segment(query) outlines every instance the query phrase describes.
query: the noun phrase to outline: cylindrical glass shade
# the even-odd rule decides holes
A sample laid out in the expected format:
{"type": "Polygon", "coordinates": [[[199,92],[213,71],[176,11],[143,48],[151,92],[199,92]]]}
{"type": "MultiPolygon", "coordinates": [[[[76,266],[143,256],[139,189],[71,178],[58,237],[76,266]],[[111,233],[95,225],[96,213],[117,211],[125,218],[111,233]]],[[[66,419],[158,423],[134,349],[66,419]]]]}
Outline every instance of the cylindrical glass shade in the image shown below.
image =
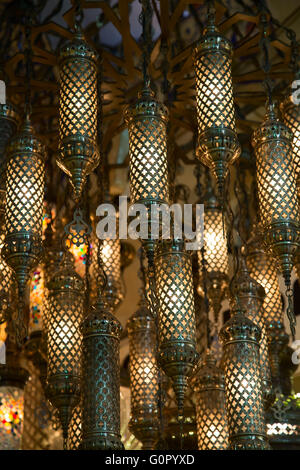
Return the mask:
{"type": "Polygon", "coordinates": [[[229,441],[229,450],[264,449],[268,449],[268,444],[266,438],[266,429],[263,394],[259,356],[259,344],[261,333],[260,328],[244,315],[241,311],[237,310],[221,329],[220,336],[223,345],[224,353],[222,363],[224,368],[225,384],[226,406],[228,423],[229,441]]]}
{"type": "Polygon", "coordinates": [[[156,329],[154,320],[146,305],[146,301],[142,300],[140,304],[140,308],[134,313],[127,323],[127,327],[129,339],[129,347],[130,361],[129,365],[131,398],[131,419],[129,424],[131,432],[142,442],[144,449],[154,449],[155,442],[158,438],[159,427],[158,412],[159,390],[159,372],[156,361],[156,329]]]}
{"type": "Polygon", "coordinates": [[[193,289],[192,266],[190,256],[185,250],[183,240],[165,240],[161,244],[155,256],[155,260],[157,295],[159,300],[158,321],[159,349],[159,360],[160,364],[167,376],[171,377],[179,408],[182,408],[186,386],[186,379],[190,374],[197,359],[197,355],[195,347],[195,315],[193,289]]]}
{"type": "Polygon", "coordinates": [[[130,195],[131,203],[158,203],[163,202],[167,203],[169,198],[167,160],[167,137],[166,130],[168,114],[165,106],[157,102],[152,91],[146,88],[139,94],[139,98],[133,106],[126,109],[125,114],[125,118],[128,126],[129,138],[130,189],[130,195]]]}
{"type": "Polygon", "coordinates": [[[226,450],[228,447],[228,436],[227,419],[225,405],[224,374],[216,365],[215,361],[208,352],[190,381],[196,394],[196,410],[197,424],[198,450],[226,450]]]}
{"type": "Polygon", "coordinates": [[[72,40],[62,47],[60,54],[59,66],[60,70],[59,115],[59,157],[57,162],[60,167],[69,177],[77,199],[80,195],[87,177],[99,163],[99,154],[96,141],[97,135],[97,118],[98,108],[97,85],[97,54],[85,41],[83,36],[80,32],[76,32],[72,40]]]}
{"type": "MultiPolygon", "coordinates": [[[[102,262],[102,266],[107,279],[107,283],[105,287],[105,291],[109,290],[111,292],[111,296],[115,306],[118,306],[124,298],[124,294],[123,289],[121,275],[121,245],[119,239],[106,239],[102,241],[98,240],[98,244],[100,241],[100,258],[102,262]]],[[[94,254],[97,256],[96,249],[94,254]]]]}
{"type": "Polygon", "coordinates": [[[23,424],[24,402],[24,390],[14,386],[1,386],[0,389],[0,450],[21,450],[21,443],[23,424]]]}

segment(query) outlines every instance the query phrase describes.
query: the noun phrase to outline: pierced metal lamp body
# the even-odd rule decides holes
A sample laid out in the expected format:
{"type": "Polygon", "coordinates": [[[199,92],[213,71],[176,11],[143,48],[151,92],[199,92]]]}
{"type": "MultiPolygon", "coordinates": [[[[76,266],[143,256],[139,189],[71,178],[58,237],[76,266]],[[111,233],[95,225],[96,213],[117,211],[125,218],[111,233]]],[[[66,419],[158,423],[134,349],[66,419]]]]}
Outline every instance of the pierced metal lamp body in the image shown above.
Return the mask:
{"type": "MultiPolygon", "coordinates": [[[[134,105],[126,108],[125,113],[125,120],[128,126],[129,138],[130,191],[131,204],[141,203],[145,205],[148,211],[148,221],[147,228],[149,236],[149,248],[153,250],[154,243],[151,239],[151,219],[150,214],[151,206],[169,202],[168,172],[167,147],[167,131],[168,111],[166,107],[155,99],[154,94],[150,89],[145,87],[139,95],[138,99],[134,105]]],[[[147,239],[144,244],[147,246],[147,239]]]]}
{"type": "MultiPolygon", "coordinates": [[[[42,254],[42,231],[44,188],[44,148],[34,135],[30,120],[26,117],[20,131],[9,143],[7,147],[6,192],[5,221],[6,235],[1,254],[6,262],[14,270],[19,292],[19,300],[23,301],[25,289],[31,273],[38,263],[42,254]]],[[[27,332],[23,312],[20,311],[15,325],[17,332],[18,340],[22,341],[22,336],[26,336],[27,332]]]]}
{"type": "Polygon", "coordinates": [[[225,404],[225,398],[224,375],[221,369],[216,366],[216,362],[208,352],[200,363],[195,373],[191,378],[191,384],[196,394],[196,408],[197,424],[198,450],[226,450],[228,447],[228,435],[227,420],[225,404]]]}
{"type": "Polygon", "coordinates": [[[66,252],[61,264],[61,268],[56,272],[48,283],[49,296],[48,297],[49,304],[47,336],[48,361],[46,394],[51,402],[58,410],[65,441],[67,438],[69,423],[72,415],[72,411],[78,402],[80,397],[80,382],[81,370],[80,370],[82,339],[80,329],[83,313],[84,291],[84,285],[82,280],[79,275],[75,272],[74,267],[73,258],[70,253],[66,252]]]}
{"type": "Polygon", "coordinates": [[[17,112],[13,105],[8,103],[6,104],[0,104],[0,191],[5,191],[6,180],[6,154],[5,150],[8,143],[12,136],[16,133],[19,122],[19,117],[17,112]]]}
{"type": "MultiPolygon", "coordinates": [[[[264,244],[271,254],[278,260],[287,288],[290,288],[290,278],[294,260],[294,256],[299,247],[300,238],[299,219],[299,209],[293,160],[292,141],[292,133],[278,118],[273,105],[269,105],[265,118],[261,126],[254,132],[252,140],[256,156],[256,165],[260,219],[263,232],[264,244]]],[[[292,331],[294,330],[295,320],[294,314],[289,316],[292,331]]]]}
{"type": "Polygon", "coordinates": [[[244,258],[240,258],[241,265],[236,275],[231,287],[233,296],[238,298],[240,307],[244,310],[247,317],[261,329],[261,335],[259,352],[259,356],[263,394],[267,407],[273,402],[274,398],[272,387],[272,382],[270,364],[269,359],[268,340],[264,314],[263,309],[263,303],[265,296],[264,288],[254,278],[250,277],[244,258]]]}
{"type": "Polygon", "coordinates": [[[134,436],[143,443],[143,449],[151,450],[155,449],[155,444],[159,436],[159,414],[158,410],[159,392],[159,372],[156,361],[156,328],[154,320],[146,305],[146,300],[142,298],[139,309],[130,317],[127,326],[129,341],[129,346],[130,362],[129,366],[130,378],[131,402],[131,418],[129,423],[129,427],[134,436]]]}
{"type": "Polygon", "coordinates": [[[265,450],[269,448],[268,442],[266,438],[266,428],[262,384],[259,357],[259,343],[261,335],[261,329],[248,318],[244,314],[241,310],[235,310],[231,318],[225,323],[220,332],[220,338],[224,348],[223,363],[225,379],[225,385],[226,403],[229,437],[229,450],[265,450]]]}
{"type": "Polygon", "coordinates": [[[97,84],[97,54],[86,42],[81,32],[76,32],[73,38],[61,48],[59,60],[60,81],[59,104],[59,156],[57,160],[58,166],[68,175],[74,191],[75,198],[79,199],[87,177],[98,164],[100,158],[96,140],[97,136],[97,113],[98,107],[97,84]]]}
{"type": "Polygon", "coordinates": [[[241,152],[235,129],[235,114],[233,98],[232,75],[232,46],[230,41],[220,34],[214,24],[210,24],[204,32],[194,51],[194,64],[196,83],[196,97],[198,128],[198,145],[197,156],[203,164],[211,168],[216,177],[220,196],[223,195],[225,178],[228,171],[228,166],[236,160],[241,152]]]}
{"type": "Polygon", "coordinates": [[[179,411],[183,408],[185,391],[187,387],[187,377],[191,374],[198,357],[195,344],[195,315],[193,289],[192,267],[190,255],[184,250],[184,240],[163,240],[156,253],[155,260],[157,295],[159,301],[158,318],[158,325],[159,345],[158,360],[160,365],[168,377],[172,379],[179,411]]]}
{"type": "Polygon", "coordinates": [[[82,323],[81,329],[83,337],[82,370],[82,435],[81,450],[123,450],[120,434],[120,379],[119,346],[122,327],[120,323],[109,310],[108,306],[98,301],[91,309],[82,323]]]}

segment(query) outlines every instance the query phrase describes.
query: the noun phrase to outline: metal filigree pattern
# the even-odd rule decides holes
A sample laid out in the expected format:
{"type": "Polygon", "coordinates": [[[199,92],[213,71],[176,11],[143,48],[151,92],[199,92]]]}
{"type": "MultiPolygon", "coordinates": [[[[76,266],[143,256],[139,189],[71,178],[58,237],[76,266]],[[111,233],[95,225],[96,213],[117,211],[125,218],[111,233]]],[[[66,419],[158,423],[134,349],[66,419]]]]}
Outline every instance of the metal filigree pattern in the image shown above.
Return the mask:
{"type": "Polygon", "coordinates": [[[192,386],[196,394],[196,408],[197,424],[198,450],[226,450],[228,447],[228,433],[225,403],[224,375],[221,369],[216,366],[216,362],[208,352],[200,363],[196,371],[191,380],[192,386]]]}
{"type": "MultiPolygon", "coordinates": [[[[265,246],[278,261],[288,290],[290,291],[290,279],[294,261],[294,256],[299,246],[300,241],[299,210],[293,161],[292,146],[292,134],[288,127],[280,122],[272,104],[268,108],[263,124],[253,134],[252,143],[255,149],[256,159],[256,172],[257,176],[260,219],[264,234],[263,238],[265,246]]],[[[287,312],[290,322],[291,330],[294,335],[296,319],[290,305],[287,312]]]]}
{"type": "Polygon", "coordinates": [[[83,342],[82,365],[82,441],[81,448],[85,450],[115,450],[123,448],[120,435],[120,379],[119,346],[121,330],[121,326],[119,322],[102,303],[98,302],[95,306],[92,306],[82,325],[83,342]]]}
{"type": "Polygon", "coordinates": [[[5,152],[6,146],[10,138],[16,133],[19,122],[19,117],[17,113],[15,107],[8,103],[6,104],[0,104],[0,190],[5,190],[6,183],[5,179],[6,167],[6,154],[5,152]]]}
{"type": "Polygon", "coordinates": [[[170,240],[168,241],[163,241],[156,254],[155,261],[157,294],[159,302],[158,323],[159,345],[159,362],[165,373],[172,378],[174,390],[177,398],[179,410],[183,405],[184,395],[187,384],[186,380],[192,371],[192,369],[197,360],[197,355],[195,347],[195,318],[193,289],[192,268],[190,256],[185,250],[183,240],[170,240]]]}
{"type": "Polygon", "coordinates": [[[225,323],[220,332],[220,338],[222,342],[224,350],[223,363],[225,379],[225,385],[226,403],[229,437],[229,449],[233,450],[246,449],[268,449],[269,447],[266,438],[266,429],[261,374],[259,359],[259,343],[261,335],[260,328],[244,315],[241,311],[237,310],[233,314],[232,318],[225,323]]]}
{"type": "Polygon", "coordinates": [[[140,301],[140,307],[132,316],[127,323],[127,327],[129,339],[129,346],[130,362],[129,366],[130,378],[131,402],[131,419],[129,425],[130,430],[135,436],[139,440],[143,443],[143,449],[153,450],[159,434],[158,406],[159,394],[159,372],[156,361],[156,329],[154,320],[146,305],[146,299],[140,301]]]}
{"type": "MultiPolygon", "coordinates": [[[[106,276],[107,283],[105,287],[104,294],[108,293],[107,300],[114,308],[118,307],[124,298],[124,294],[121,276],[121,248],[120,239],[107,239],[99,241],[100,243],[100,251],[99,255],[102,262],[102,267],[106,276]]],[[[97,250],[98,248],[96,245],[95,254],[97,259],[96,264],[98,261],[97,250]]]]}
{"type": "Polygon", "coordinates": [[[298,194],[298,201],[300,198],[300,181],[299,177],[300,159],[300,106],[293,103],[293,99],[291,94],[281,104],[281,108],[283,119],[284,124],[292,131],[293,135],[292,145],[293,151],[293,157],[295,174],[298,194]]]}
{"type": "Polygon", "coordinates": [[[73,260],[70,254],[66,253],[62,263],[61,269],[55,273],[48,284],[49,295],[48,298],[49,303],[47,341],[48,356],[47,379],[47,395],[52,404],[59,410],[65,441],[67,437],[68,427],[73,407],[75,406],[79,399],[79,390],[81,370],[80,371],[81,353],[81,345],[82,339],[80,328],[83,312],[84,290],[83,282],[78,274],[74,272],[73,260]]]}
{"type": "Polygon", "coordinates": [[[82,423],[81,425],[82,419],[82,408],[80,403],[79,405],[75,406],[73,410],[71,419],[69,424],[68,437],[68,450],[79,450],[81,442],[82,433],[81,431],[82,423]]]}
{"type": "Polygon", "coordinates": [[[96,141],[97,133],[97,110],[98,106],[97,87],[97,56],[94,50],[89,47],[80,32],[76,32],[72,40],[62,47],[59,60],[60,72],[59,121],[59,157],[57,161],[58,165],[69,177],[77,199],[81,194],[86,178],[99,163],[99,154],[96,141]]]}
{"type": "Polygon", "coordinates": [[[128,126],[129,138],[130,180],[130,193],[131,203],[168,202],[169,197],[168,182],[167,157],[167,143],[166,128],[168,115],[166,108],[155,100],[153,92],[149,89],[145,89],[139,94],[139,98],[133,107],[128,107],[125,111],[125,118],[128,126]]]}
{"type": "Polygon", "coordinates": [[[233,295],[238,298],[239,306],[245,311],[245,315],[254,323],[260,327],[261,331],[261,336],[259,352],[259,356],[263,393],[267,405],[271,404],[274,398],[272,388],[271,372],[270,368],[268,344],[267,334],[264,314],[263,309],[263,303],[265,295],[263,287],[255,279],[251,278],[247,269],[244,257],[240,257],[240,267],[236,275],[231,287],[233,295]]]}
{"type": "Polygon", "coordinates": [[[196,83],[196,99],[199,139],[198,158],[213,170],[217,178],[219,193],[223,195],[224,183],[229,164],[233,163],[239,156],[240,148],[235,131],[235,118],[232,82],[232,46],[229,40],[220,34],[214,24],[214,20],[211,16],[208,26],[194,51],[194,64],[196,83]]]}

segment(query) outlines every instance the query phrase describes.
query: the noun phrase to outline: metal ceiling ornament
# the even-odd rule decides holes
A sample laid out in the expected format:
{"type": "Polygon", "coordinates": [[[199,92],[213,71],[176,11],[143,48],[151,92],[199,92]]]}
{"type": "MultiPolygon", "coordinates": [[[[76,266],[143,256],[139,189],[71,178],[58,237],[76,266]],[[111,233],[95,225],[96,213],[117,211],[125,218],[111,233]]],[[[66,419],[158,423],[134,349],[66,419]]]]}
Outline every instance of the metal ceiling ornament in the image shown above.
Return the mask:
{"type": "Polygon", "coordinates": [[[254,279],[249,274],[244,256],[239,256],[239,268],[233,279],[231,286],[231,290],[234,298],[238,298],[239,304],[244,311],[246,316],[261,328],[261,335],[259,352],[259,356],[263,394],[267,407],[274,401],[274,391],[272,388],[272,383],[269,359],[268,341],[265,321],[263,309],[263,303],[265,296],[264,288],[254,279]]]}
{"type": "Polygon", "coordinates": [[[207,26],[194,51],[194,65],[196,84],[196,98],[198,129],[198,143],[197,156],[202,163],[210,168],[216,177],[220,202],[223,201],[224,191],[224,184],[229,165],[236,161],[239,156],[241,149],[236,135],[232,80],[232,43],[220,33],[215,25],[215,8],[209,8],[208,13],[207,26]]]}
{"type": "Polygon", "coordinates": [[[224,352],[222,363],[224,368],[226,403],[229,437],[229,450],[266,450],[270,448],[266,437],[266,427],[260,364],[259,359],[259,350],[261,334],[260,327],[247,318],[242,310],[238,307],[234,307],[232,311],[232,317],[225,323],[220,332],[220,339],[223,345],[224,352]]]}
{"type": "Polygon", "coordinates": [[[49,308],[47,322],[47,339],[48,361],[46,395],[54,407],[58,409],[59,416],[63,431],[64,443],[65,449],[67,444],[68,428],[73,409],[79,401],[80,397],[80,381],[81,371],[80,366],[82,335],[81,337],[80,326],[83,314],[84,296],[84,285],[83,281],[74,269],[74,264],[72,255],[66,251],[59,270],[54,274],[48,283],[47,287],[49,292],[48,296],[49,308]]]}
{"type": "Polygon", "coordinates": [[[6,235],[2,252],[2,256],[14,272],[18,286],[19,300],[18,312],[13,320],[18,344],[22,343],[27,334],[27,323],[24,317],[24,302],[25,290],[32,271],[37,266],[42,254],[42,231],[45,171],[44,166],[44,148],[34,135],[28,115],[27,114],[19,133],[10,141],[7,147],[6,192],[5,220],[6,230],[6,235]]]}
{"type": "Polygon", "coordinates": [[[155,256],[156,286],[159,304],[158,313],[158,332],[159,340],[158,363],[166,374],[172,380],[178,406],[179,416],[183,410],[185,392],[187,387],[187,379],[190,375],[198,359],[195,342],[195,315],[193,289],[192,266],[190,256],[184,246],[184,240],[163,240],[157,248],[155,256]]]}
{"type": "Polygon", "coordinates": [[[120,433],[120,368],[119,347],[122,328],[120,323],[110,310],[109,306],[102,301],[100,292],[96,304],[91,307],[86,317],[81,324],[81,330],[83,337],[82,364],[82,439],[80,449],[85,450],[123,450],[120,433]]]}
{"type": "Polygon", "coordinates": [[[154,450],[157,441],[159,437],[160,426],[158,405],[159,401],[159,371],[156,361],[157,339],[155,320],[147,307],[147,302],[142,292],[138,310],[130,317],[127,323],[127,328],[129,339],[129,354],[130,360],[129,364],[131,399],[131,418],[129,424],[129,429],[138,440],[142,442],[144,450],[154,450]]]}
{"type": "Polygon", "coordinates": [[[256,158],[256,178],[257,176],[260,222],[263,233],[263,241],[270,254],[274,256],[278,262],[285,281],[289,303],[287,312],[292,334],[295,335],[295,325],[296,321],[292,306],[291,273],[296,252],[299,248],[300,240],[299,210],[293,161],[292,146],[292,133],[279,119],[273,103],[269,101],[264,121],[252,136],[252,144],[255,150],[256,158]]]}
{"type": "Polygon", "coordinates": [[[97,83],[97,53],[87,44],[79,27],[77,27],[72,40],[66,43],[60,50],[59,65],[60,80],[59,97],[59,155],[57,161],[58,166],[68,175],[74,191],[75,200],[79,200],[87,177],[99,163],[100,157],[97,142],[97,125],[98,106],[97,83]]]}
{"type": "Polygon", "coordinates": [[[192,388],[196,394],[196,408],[197,424],[198,450],[226,450],[228,447],[228,432],[226,411],[225,404],[225,397],[224,374],[222,370],[216,366],[216,362],[213,358],[209,349],[204,356],[190,380],[192,388]]]}

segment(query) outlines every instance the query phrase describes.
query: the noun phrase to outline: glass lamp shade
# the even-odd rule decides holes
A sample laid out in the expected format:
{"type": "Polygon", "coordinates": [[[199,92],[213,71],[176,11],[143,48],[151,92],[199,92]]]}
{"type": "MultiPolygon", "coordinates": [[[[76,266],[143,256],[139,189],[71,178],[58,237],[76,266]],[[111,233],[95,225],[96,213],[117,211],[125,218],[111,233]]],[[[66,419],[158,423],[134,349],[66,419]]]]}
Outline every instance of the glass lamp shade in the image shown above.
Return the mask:
{"type": "MultiPolygon", "coordinates": [[[[277,259],[287,287],[290,291],[290,279],[294,261],[294,257],[299,247],[300,236],[299,223],[299,211],[292,148],[292,133],[278,118],[273,104],[269,104],[265,118],[261,126],[254,132],[252,140],[256,156],[256,176],[257,180],[260,218],[260,223],[262,227],[264,244],[270,253],[277,259]]],[[[288,313],[292,332],[294,332],[295,318],[289,308],[288,313]]]]}
{"type": "Polygon", "coordinates": [[[197,156],[201,162],[212,169],[217,179],[219,194],[223,195],[224,182],[228,169],[228,165],[234,162],[240,154],[240,149],[235,130],[235,114],[233,98],[232,75],[232,46],[230,41],[220,34],[213,22],[209,20],[209,24],[194,50],[194,65],[196,84],[196,98],[198,129],[198,147],[197,156]]]}
{"type": "Polygon", "coordinates": [[[297,189],[298,197],[298,201],[300,198],[300,175],[299,171],[300,165],[300,106],[293,102],[292,94],[290,94],[281,104],[280,108],[281,110],[284,124],[290,129],[293,134],[292,146],[293,152],[293,158],[295,173],[297,189]]]}
{"type": "Polygon", "coordinates": [[[266,427],[263,394],[259,356],[259,343],[261,336],[261,329],[249,319],[244,314],[241,310],[233,310],[233,316],[225,323],[220,332],[220,338],[223,345],[224,353],[222,363],[224,368],[225,384],[226,406],[228,423],[229,441],[229,450],[243,450],[268,449],[269,447],[266,437],[266,427]]]}
{"type": "Polygon", "coordinates": [[[191,374],[198,357],[195,345],[195,315],[193,289],[192,266],[190,256],[185,250],[183,240],[164,240],[157,249],[155,257],[156,282],[159,307],[158,311],[159,363],[168,377],[172,378],[174,391],[176,396],[179,411],[182,410],[187,382],[187,377],[191,374]]]}
{"type": "Polygon", "coordinates": [[[191,379],[191,384],[196,394],[196,408],[197,424],[198,450],[226,450],[228,447],[228,435],[227,420],[225,403],[224,375],[221,369],[216,366],[216,363],[209,352],[207,352],[191,379]]]}
{"type": "Polygon", "coordinates": [[[59,156],[57,162],[58,166],[68,175],[74,190],[76,200],[80,197],[86,178],[99,163],[99,153],[96,140],[97,136],[97,119],[98,107],[97,84],[97,54],[85,41],[83,36],[80,32],[76,32],[73,38],[61,48],[59,62],[60,81],[59,102],[59,156]]]}
{"type": "Polygon", "coordinates": [[[0,386],[0,450],[21,450],[21,442],[23,426],[24,402],[24,390],[14,386],[0,386]]]}
{"type": "Polygon", "coordinates": [[[130,361],[129,365],[131,398],[131,419],[129,425],[131,431],[135,436],[139,440],[143,443],[143,449],[153,450],[159,435],[158,403],[159,399],[159,372],[156,361],[156,329],[154,320],[146,305],[146,299],[140,301],[140,307],[130,318],[127,325],[129,340],[129,347],[130,361]]]}
{"type": "Polygon", "coordinates": [[[49,292],[48,296],[49,308],[47,322],[47,347],[48,351],[47,384],[46,390],[47,396],[51,402],[58,410],[61,423],[63,430],[64,438],[66,444],[69,423],[74,406],[78,403],[80,395],[80,387],[81,365],[80,363],[82,338],[80,330],[80,325],[82,320],[84,296],[84,287],[83,282],[78,274],[74,270],[73,259],[67,251],[62,261],[61,269],[56,272],[49,282],[47,287],[49,292]]]}

